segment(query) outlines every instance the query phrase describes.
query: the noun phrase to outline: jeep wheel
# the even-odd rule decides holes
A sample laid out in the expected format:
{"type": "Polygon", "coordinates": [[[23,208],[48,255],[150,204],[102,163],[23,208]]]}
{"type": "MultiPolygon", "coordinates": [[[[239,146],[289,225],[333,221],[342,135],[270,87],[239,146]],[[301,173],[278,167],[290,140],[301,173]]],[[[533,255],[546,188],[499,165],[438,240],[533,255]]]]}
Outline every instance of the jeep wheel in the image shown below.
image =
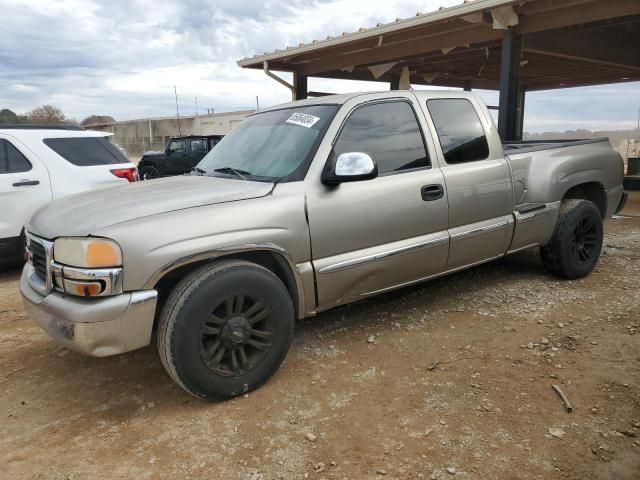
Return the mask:
{"type": "Polygon", "coordinates": [[[160,173],[159,172],[155,167],[151,166],[144,166],[139,168],[139,175],[141,180],[148,180],[160,177],[160,173]]]}
{"type": "Polygon", "coordinates": [[[293,337],[294,313],[291,299],[284,285],[270,270],[249,262],[232,260],[219,262],[202,267],[184,278],[171,293],[161,313],[158,330],[158,351],[164,367],[173,379],[185,390],[195,396],[207,399],[237,396],[260,386],[272,376],[282,363],[289,349],[293,337]]]}
{"type": "Polygon", "coordinates": [[[596,205],[589,201],[571,199],[562,203],[558,220],[552,237],[549,243],[541,249],[541,256],[544,266],[551,274],[568,279],[576,279],[588,275],[593,269],[599,258],[603,241],[603,228],[601,215],[596,205]]]}

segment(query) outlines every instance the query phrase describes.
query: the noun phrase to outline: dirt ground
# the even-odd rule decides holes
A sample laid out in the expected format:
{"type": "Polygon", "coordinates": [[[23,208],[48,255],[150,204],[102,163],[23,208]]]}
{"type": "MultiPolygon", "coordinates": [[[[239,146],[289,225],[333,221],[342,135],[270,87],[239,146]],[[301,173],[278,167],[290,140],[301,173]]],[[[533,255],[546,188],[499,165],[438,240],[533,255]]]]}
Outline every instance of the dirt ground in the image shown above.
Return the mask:
{"type": "Polygon", "coordinates": [[[190,397],[171,382],[152,348],[108,359],[90,359],[57,347],[25,317],[18,294],[18,270],[0,273],[0,477],[14,479],[183,478],[260,480],[275,479],[639,479],[640,473],[640,299],[638,277],[640,262],[640,218],[626,217],[609,221],[603,256],[594,274],[581,281],[557,281],[544,273],[536,252],[527,252],[441,279],[331,311],[299,323],[292,350],[280,371],[264,387],[239,399],[209,404],[190,397]],[[550,385],[559,385],[575,408],[568,414],[550,385]]]}

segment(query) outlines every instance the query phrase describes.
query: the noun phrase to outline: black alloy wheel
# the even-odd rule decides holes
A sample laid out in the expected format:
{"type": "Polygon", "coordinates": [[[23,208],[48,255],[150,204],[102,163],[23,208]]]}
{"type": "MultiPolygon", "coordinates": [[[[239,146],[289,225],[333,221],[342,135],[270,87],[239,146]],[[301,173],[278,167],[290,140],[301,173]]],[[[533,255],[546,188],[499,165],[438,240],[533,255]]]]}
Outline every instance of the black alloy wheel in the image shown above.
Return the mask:
{"type": "Polygon", "coordinates": [[[580,263],[585,263],[591,261],[596,254],[600,252],[597,251],[597,227],[592,217],[586,217],[581,219],[575,227],[573,234],[572,245],[572,253],[576,261],[580,263]]]}
{"type": "Polygon", "coordinates": [[[584,277],[592,272],[599,258],[603,241],[603,222],[601,212],[593,202],[581,199],[568,199],[562,201],[557,222],[550,241],[540,249],[542,262],[548,272],[556,276],[567,279],[575,279],[584,277]]]}
{"type": "Polygon", "coordinates": [[[272,271],[260,265],[239,259],[215,260],[199,268],[184,277],[172,290],[163,306],[158,320],[157,337],[158,353],[166,370],[174,381],[186,391],[198,397],[211,400],[236,396],[257,388],[266,382],[278,369],[284,360],[292,342],[295,319],[293,301],[285,285],[272,271]]]}
{"type": "Polygon", "coordinates": [[[272,311],[263,298],[253,295],[239,294],[228,297],[214,308],[210,316],[201,326],[200,335],[199,352],[204,363],[215,373],[222,376],[232,376],[244,374],[261,363],[267,355],[272,346],[276,330],[276,324],[274,320],[272,311]]]}

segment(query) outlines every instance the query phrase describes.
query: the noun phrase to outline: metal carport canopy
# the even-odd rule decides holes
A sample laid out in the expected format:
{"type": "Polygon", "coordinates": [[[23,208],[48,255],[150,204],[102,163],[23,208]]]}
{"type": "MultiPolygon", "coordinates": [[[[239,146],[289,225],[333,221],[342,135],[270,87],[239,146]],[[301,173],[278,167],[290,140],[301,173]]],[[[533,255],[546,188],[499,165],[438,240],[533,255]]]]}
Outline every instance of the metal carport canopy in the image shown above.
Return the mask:
{"type": "Polygon", "coordinates": [[[307,92],[307,77],[314,77],[389,82],[392,89],[407,88],[408,84],[500,90],[500,132],[506,140],[521,137],[524,92],[538,90],[635,81],[640,81],[640,0],[477,0],[409,18],[324,39],[240,60],[238,64],[244,68],[264,69],[272,75],[271,71],[285,71],[294,73],[293,97],[300,99],[317,92],[307,92]]]}

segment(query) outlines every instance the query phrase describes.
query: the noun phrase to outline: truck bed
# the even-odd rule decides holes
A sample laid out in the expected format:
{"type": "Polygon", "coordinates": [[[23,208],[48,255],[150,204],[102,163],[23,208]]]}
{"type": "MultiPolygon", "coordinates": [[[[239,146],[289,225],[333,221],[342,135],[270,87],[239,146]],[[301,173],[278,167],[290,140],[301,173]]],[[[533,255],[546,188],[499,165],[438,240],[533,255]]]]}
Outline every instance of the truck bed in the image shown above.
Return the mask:
{"type": "Polygon", "coordinates": [[[563,140],[540,140],[518,141],[511,141],[503,142],[503,147],[505,154],[524,153],[575,146],[601,142],[610,140],[606,137],[601,138],[589,139],[563,140]]]}

